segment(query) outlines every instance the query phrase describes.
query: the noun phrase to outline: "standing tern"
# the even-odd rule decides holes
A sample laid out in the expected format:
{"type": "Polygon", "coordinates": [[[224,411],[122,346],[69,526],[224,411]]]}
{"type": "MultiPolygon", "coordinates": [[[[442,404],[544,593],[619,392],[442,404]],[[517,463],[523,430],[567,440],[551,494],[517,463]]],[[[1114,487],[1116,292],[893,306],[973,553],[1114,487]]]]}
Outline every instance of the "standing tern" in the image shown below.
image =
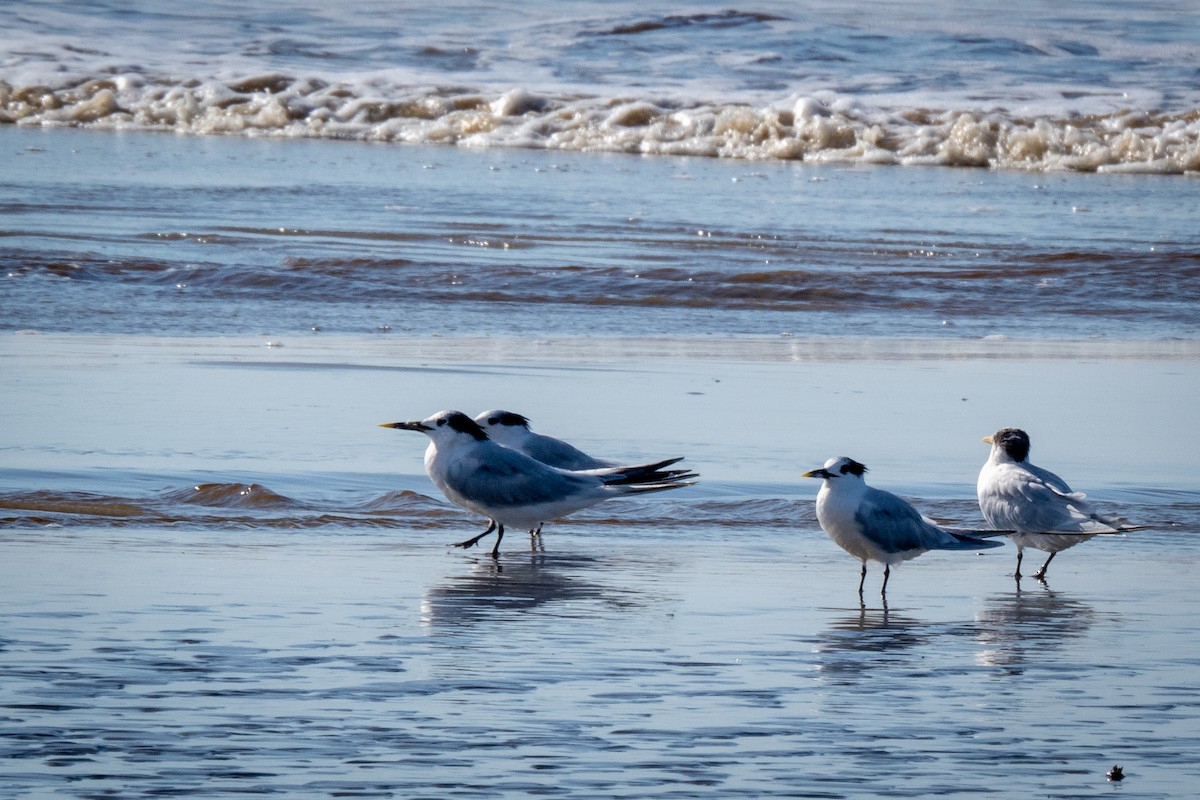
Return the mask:
{"type": "Polygon", "coordinates": [[[546,464],[566,470],[587,470],[618,466],[618,462],[593,457],[564,441],[530,431],[528,418],[518,413],[496,409],[480,413],[475,419],[493,441],[522,453],[546,464]]]}
{"type": "MultiPolygon", "coordinates": [[[[572,471],[604,469],[621,466],[619,461],[596,458],[559,439],[530,431],[528,418],[519,413],[498,409],[478,413],[475,419],[493,441],[551,466],[572,471]]],[[[645,470],[630,476],[637,479],[657,472],[683,459],[679,457],[637,467],[620,467],[624,470],[645,470]]],[[[662,472],[654,476],[656,480],[678,480],[678,476],[685,475],[689,471],[681,469],[662,472]]],[[[535,540],[541,535],[541,524],[538,528],[529,532],[535,540]]]]}
{"type": "Polygon", "coordinates": [[[381,427],[423,432],[431,438],[424,457],[425,470],[433,482],[452,503],[490,518],[486,531],[454,546],[468,548],[496,529],[497,539],[491,555],[497,556],[506,525],[534,531],[545,521],[557,519],[607,499],[632,494],[662,491],[694,485],[695,472],[661,469],[678,459],[637,466],[578,471],[558,469],[492,441],[485,430],[472,419],[459,411],[443,411],[420,421],[385,423],[381,427]]]}
{"type": "Polygon", "coordinates": [[[916,557],[929,550],[976,550],[1002,546],[1003,542],[986,540],[944,530],[918,513],[912,505],[892,493],[868,486],[863,478],[867,466],[848,457],[830,458],[822,468],[803,473],[803,477],[824,479],[816,500],[816,513],[821,527],[839,547],[863,562],[858,590],[861,602],[868,560],[885,564],[881,594],[886,602],[886,591],[891,566],[916,557]]]}
{"type": "Polygon", "coordinates": [[[691,473],[686,469],[668,470],[664,469],[680,461],[684,457],[676,457],[642,465],[627,466],[618,461],[593,457],[562,440],[532,432],[529,428],[529,419],[518,413],[501,410],[493,410],[478,414],[474,420],[484,429],[490,439],[503,446],[518,451],[547,465],[570,471],[587,471],[617,468],[631,477],[644,477],[654,474],[656,479],[669,479],[691,473]]]}
{"type": "Polygon", "coordinates": [[[1014,428],[1004,428],[982,440],[991,445],[991,452],[978,477],[977,494],[980,509],[986,521],[994,527],[1015,530],[1010,535],[1018,550],[1015,578],[1022,578],[1020,569],[1024,547],[1030,547],[1047,552],[1049,556],[1032,577],[1044,581],[1047,568],[1057,553],[1087,540],[1098,534],[1111,534],[1141,529],[1137,526],[1124,525],[1123,520],[1103,518],[1092,511],[1082,492],[1073,492],[1066,482],[1053,472],[1029,463],[1030,439],[1025,431],[1014,428]]]}

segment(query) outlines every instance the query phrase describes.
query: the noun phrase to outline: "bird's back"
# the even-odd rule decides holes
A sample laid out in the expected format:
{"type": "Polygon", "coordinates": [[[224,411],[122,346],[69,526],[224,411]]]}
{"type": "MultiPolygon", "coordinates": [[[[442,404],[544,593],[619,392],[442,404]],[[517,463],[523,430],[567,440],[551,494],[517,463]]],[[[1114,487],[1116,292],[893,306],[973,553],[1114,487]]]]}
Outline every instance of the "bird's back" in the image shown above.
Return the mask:
{"type": "Polygon", "coordinates": [[[616,462],[595,458],[564,441],[551,437],[529,432],[518,449],[533,458],[546,464],[565,470],[588,470],[616,466],[616,462]]]}
{"type": "Polygon", "coordinates": [[[984,517],[994,528],[1024,532],[1111,532],[1113,527],[1095,516],[1081,493],[1073,492],[1065,481],[1053,472],[1025,462],[989,462],[981,470],[977,486],[979,506],[984,517]]]}

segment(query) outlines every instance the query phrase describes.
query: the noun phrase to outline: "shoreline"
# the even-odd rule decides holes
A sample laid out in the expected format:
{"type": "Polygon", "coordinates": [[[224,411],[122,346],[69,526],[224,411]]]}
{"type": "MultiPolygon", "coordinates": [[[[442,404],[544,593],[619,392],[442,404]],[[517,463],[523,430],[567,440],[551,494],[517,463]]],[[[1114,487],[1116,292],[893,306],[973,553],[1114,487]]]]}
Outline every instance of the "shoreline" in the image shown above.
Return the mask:
{"type": "MultiPolygon", "coordinates": [[[[265,475],[365,473],[422,477],[423,437],[387,436],[376,425],[456,408],[471,415],[497,407],[526,414],[536,431],[564,438],[586,451],[631,463],[683,454],[713,484],[786,484],[833,456],[848,455],[868,465],[878,486],[944,495],[948,486],[961,486],[956,496],[972,497],[975,477],[987,451],[979,439],[1004,426],[1023,427],[1034,439],[1034,461],[1064,475],[1076,490],[1105,494],[1194,488],[1200,423],[1190,399],[1200,393],[1200,342],[1055,342],[643,337],[625,339],[350,336],[194,336],[43,334],[0,336],[0,359],[10,380],[0,426],[9,432],[5,453],[11,469],[69,472],[109,467],[134,474],[196,472],[265,475]]],[[[799,484],[800,495],[816,492],[799,484]]]]}
{"type": "Polygon", "coordinates": [[[524,336],[432,335],[317,333],[187,335],[45,332],[34,330],[0,332],[0,357],[9,347],[18,355],[24,348],[21,343],[102,347],[192,348],[227,350],[240,356],[249,352],[270,353],[274,361],[296,358],[312,359],[331,352],[350,352],[369,358],[381,358],[500,362],[511,360],[518,362],[671,360],[779,362],[811,361],[1046,360],[1100,359],[1105,360],[1200,360],[1200,339],[1016,339],[1003,336],[963,339],[872,337],[803,337],[787,335],[715,334],[708,336],[524,336]]]}

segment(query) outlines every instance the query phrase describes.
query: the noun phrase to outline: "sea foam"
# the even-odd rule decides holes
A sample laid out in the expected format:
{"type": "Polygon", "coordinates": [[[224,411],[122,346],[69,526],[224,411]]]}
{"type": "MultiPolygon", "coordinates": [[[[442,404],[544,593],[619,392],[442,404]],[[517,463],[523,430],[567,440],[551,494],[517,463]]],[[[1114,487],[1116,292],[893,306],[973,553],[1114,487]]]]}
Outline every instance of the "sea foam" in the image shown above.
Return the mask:
{"type": "Polygon", "coordinates": [[[867,106],[829,92],[758,105],[735,102],[691,102],[649,97],[562,96],[516,89],[501,93],[372,85],[362,86],[267,73],[230,82],[174,83],[128,74],[110,78],[92,78],[57,86],[0,84],[0,123],[119,130],[154,130],[196,135],[243,135],[450,144],[473,147],[525,147],[560,150],[855,163],[996,168],[1047,171],[1112,171],[1181,174],[1200,170],[1200,111],[1158,114],[1124,107],[1107,113],[1029,116],[996,109],[985,111],[915,108],[886,110],[867,106]]]}

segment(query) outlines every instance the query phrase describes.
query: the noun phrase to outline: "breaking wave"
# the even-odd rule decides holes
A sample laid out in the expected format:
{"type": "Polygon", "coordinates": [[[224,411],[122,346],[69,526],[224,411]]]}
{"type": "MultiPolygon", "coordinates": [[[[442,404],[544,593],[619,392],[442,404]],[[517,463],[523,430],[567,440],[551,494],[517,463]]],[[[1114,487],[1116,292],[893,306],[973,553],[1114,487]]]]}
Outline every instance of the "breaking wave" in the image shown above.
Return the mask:
{"type": "Polygon", "coordinates": [[[613,97],[539,93],[517,89],[499,93],[455,87],[425,88],[374,83],[362,85],[271,72],[230,81],[171,80],[139,74],[88,77],[57,85],[0,83],[0,124],[73,127],[102,130],[149,130],[194,135],[238,135],[580,151],[761,160],[802,160],[811,162],[970,167],[1040,171],[1115,172],[1178,174],[1200,172],[1200,109],[1161,113],[1122,108],[1105,113],[1015,114],[1002,109],[989,110],[917,107],[880,110],[831,92],[761,104],[732,101],[698,102],[646,95],[613,97]]]}

